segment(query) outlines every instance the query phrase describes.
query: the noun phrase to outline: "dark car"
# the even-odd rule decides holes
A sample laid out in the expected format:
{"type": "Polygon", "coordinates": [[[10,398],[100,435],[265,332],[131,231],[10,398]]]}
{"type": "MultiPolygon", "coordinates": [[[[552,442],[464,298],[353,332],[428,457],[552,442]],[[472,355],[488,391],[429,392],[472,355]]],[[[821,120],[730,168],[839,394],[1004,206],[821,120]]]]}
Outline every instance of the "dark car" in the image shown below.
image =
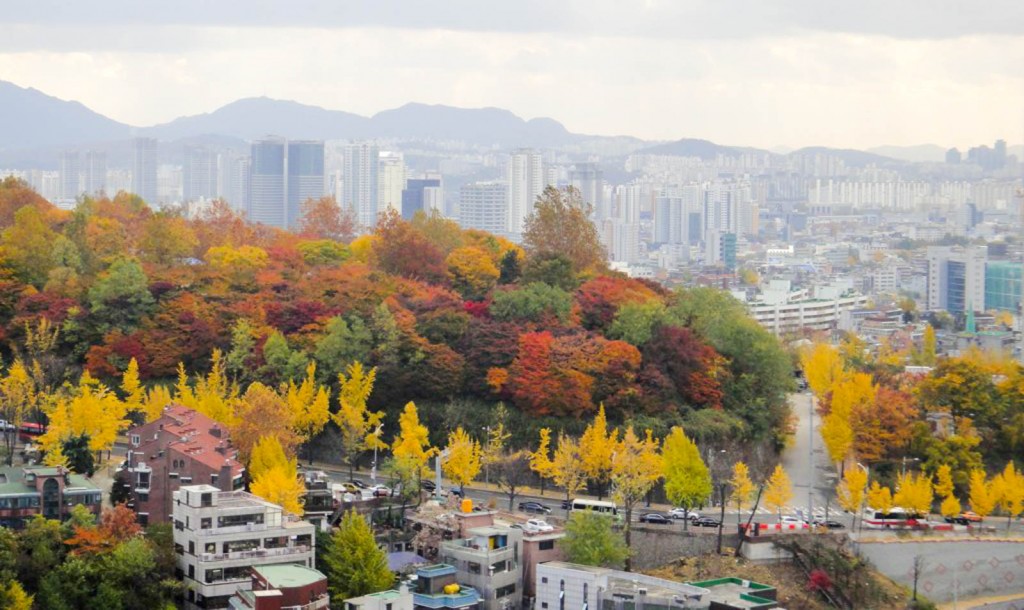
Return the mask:
{"type": "Polygon", "coordinates": [[[571,506],[571,502],[568,500],[562,500],[561,503],[561,508],[564,510],[568,510],[571,506]]]}
{"type": "Polygon", "coordinates": [[[461,489],[457,487],[454,487],[450,489],[449,494],[461,498],[463,497],[463,493],[461,489]]]}
{"type": "Polygon", "coordinates": [[[659,524],[671,524],[673,521],[667,517],[659,513],[648,513],[641,516],[638,520],[642,523],[659,524]]]}
{"type": "Polygon", "coordinates": [[[353,479],[354,480],[350,481],[355,487],[362,489],[370,489],[370,485],[362,481],[353,479]]]}
{"type": "Polygon", "coordinates": [[[547,514],[551,513],[551,509],[548,507],[538,502],[532,501],[527,501],[519,503],[518,508],[522,512],[534,514],[547,514]]]}
{"type": "Polygon", "coordinates": [[[819,518],[813,521],[813,525],[817,527],[825,527],[829,529],[841,529],[845,527],[842,523],[835,520],[829,519],[828,520],[819,518]]]}
{"type": "Polygon", "coordinates": [[[702,516],[692,521],[692,525],[700,527],[713,527],[718,528],[721,524],[717,519],[710,517],[706,516],[702,516]]]}
{"type": "Polygon", "coordinates": [[[436,484],[432,480],[426,479],[422,479],[420,485],[421,489],[428,492],[434,492],[436,488],[436,484]]]}

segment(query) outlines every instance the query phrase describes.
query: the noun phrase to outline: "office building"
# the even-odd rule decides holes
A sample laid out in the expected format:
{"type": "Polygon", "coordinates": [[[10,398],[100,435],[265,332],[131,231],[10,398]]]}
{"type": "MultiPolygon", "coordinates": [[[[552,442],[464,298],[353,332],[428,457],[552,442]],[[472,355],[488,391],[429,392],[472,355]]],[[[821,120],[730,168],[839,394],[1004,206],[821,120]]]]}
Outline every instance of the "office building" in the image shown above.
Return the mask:
{"type": "Polygon", "coordinates": [[[232,447],[225,427],[204,415],[181,405],[172,404],[164,408],[162,415],[153,421],[128,430],[129,447],[118,480],[131,486],[131,504],[142,524],[168,522],[172,511],[171,500],[174,491],[185,485],[208,484],[224,491],[236,490],[242,488],[244,467],[237,459],[237,451],[232,447]]]}
{"type": "Polygon", "coordinates": [[[92,197],[107,192],[107,155],[105,152],[89,150],[85,152],[83,159],[82,175],[84,192],[92,197]]]}
{"type": "Polygon", "coordinates": [[[221,157],[219,173],[219,195],[235,210],[247,214],[249,207],[250,177],[250,157],[246,155],[226,154],[221,157]]]}
{"type": "Polygon", "coordinates": [[[378,188],[377,209],[379,214],[389,210],[402,214],[402,195],[406,185],[406,171],[402,155],[398,153],[385,152],[380,154],[378,174],[378,188]]]}
{"type": "Polygon", "coordinates": [[[80,184],[81,171],[80,162],[80,157],[78,151],[66,151],[60,154],[60,198],[66,200],[75,200],[82,192],[80,184]]]}
{"type": "Polygon", "coordinates": [[[987,246],[952,247],[933,246],[927,249],[928,274],[927,278],[927,308],[931,311],[943,310],[953,313],[966,313],[969,308],[974,311],[983,311],[987,309],[985,298],[986,294],[986,286],[985,275],[987,259],[987,246]]]}
{"type": "Polygon", "coordinates": [[[252,570],[251,589],[239,589],[230,601],[232,609],[241,610],[325,610],[329,608],[330,602],[326,576],[315,569],[296,564],[256,566],[252,570]]]}
{"type": "Polygon", "coordinates": [[[285,173],[286,141],[278,138],[271,138],[253,142],[251,148],[250,183],[249,191],[248,218],[250,222],[279,227],[286,227],[286,180],[285,173]]]}
{"type": "Polygon", "coordinates": [[[532,212],[537,199],[542,194],[544,187],[544,175],[541,155],[535,151],[527,149],[521,149],[511,155],[506,166],[506,181],[508,189],[505,233],[518,237],[524,229],[525,220],[532,212]]]}
{"type": "Polygon", "coordinates": [[[411,220],[417,211],[426,211],[425,201],[427,189],[431,189],[435,192],[441,191],[441,180],[440,176],[434,177],[428,177],[422,178],[411,178],[406,181],[406,185],[402,192],[401,207],[401,213],[403,218],[407,220],[411,220]]]}
{"type": "Polygon", "coordinates": [[[158,200],[158,146],[157,139],[141,137],[133,139],[133,154],[132,191],[150,205],[155,206],[158,200]]]}
{"type": "Polygon", "coordinates": [[[703,222],[703,193],[701,185],[694,184],[681,187],[667,188],[655,199],[654,212],[654,242],[661,244],[696,244],[703,240],[704,231],[703,222]]]}
{"type": "Polygon", "coordinates": [[[250,590],[253,584],[252,568],[269,565],[292,564],[313,568],[315,555],[315,526],[283,511],[281,507],[243,491],[226,492],[209,485],[183,486],[173,494],[174,543],[179,552],[177,562],[186,590],[186,609],[228,607],[229,599],[239,590],[250,590]]]}
{"type": "Polygon", "coordinates": [[[459,209],[459,220],[462,227],[482,230],[497,234],[504,234],[508,216],[507,212],[508,198],[508,185],[502,182],[475,182],[462,185],[460,190],[459,209]]]}
{"type": "Polygon", "coordinates": [[[218,155],[207,148],[199,146],[187,146],[184,151],[184,160],[182,168],[183,198],[185,202],[196,201],[200,199],[212,199],[217,196],[218,192],[217,184],[218,180],[218,155]]]}
{"type": "Polygon", "coordinates": [[[986,263],[985,274],[985,310],[997,310],[1018,313],[1021,304],[1022,294],[1022,263],[1010,261],[995,261],[986,263]]]}
{"type": "Polygon", "coordinates": [[[38,515],[51,519],[65,521],[75,506],[84,505],[95,515],[99,515],[101,506],[101,490],[88,478],[71,472],[63,467],[0,467],[0,527],[20,529],[31,519],[38,515]]]}
{"type": "Polygon", "coordinates": [[[289,141],[287,145],[287,154],[285,162],[287,168],[286,177],[286,228],[295,228],[301,219],[303,203],[310,199],[318,199],[324,196],[325,190],[324,161],[324,145],[322,141],[289,141]]]}
{"type": "Polygon", "coordinates": [[[577,163],[569,174],[569,183],[579,191],[583,202],[591,207],[592,218],[598,222],[611,217],[611,212],[604,196],[603,173],[597,163],[577,163]]]}
{"type": "Polygon", "coordinates": [[[376,225],[378,216],[379,162],[379,149],[375,143],[362,143],[344,147],[342,196],[338,203],[343,207],[351,209],[355,212],[359,225],[370,230],[376,225]]]}

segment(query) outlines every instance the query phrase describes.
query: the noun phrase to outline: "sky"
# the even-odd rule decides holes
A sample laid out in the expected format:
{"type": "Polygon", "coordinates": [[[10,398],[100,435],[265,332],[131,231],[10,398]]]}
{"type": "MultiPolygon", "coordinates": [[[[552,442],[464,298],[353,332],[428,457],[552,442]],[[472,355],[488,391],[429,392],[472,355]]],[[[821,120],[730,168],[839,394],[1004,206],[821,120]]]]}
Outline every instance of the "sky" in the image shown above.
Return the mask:
{"type": "Polygon", "coordinates": [[[369,115],[410,102],[505,108],[525,118],[552,117],[576,133],[635,136],[655,140],[705,138],[723,144],[771,148],[816,145],[853,148],[930,143],[963,148],[1004,138],[1012,144],[1024,143],[1024,1],[878,0],[545,0],[383,0],[356,2],[349,0],[208,0],[71,2],[67,0],[0,0],[0,79],[81,103],[113,119],[142,127],[210,111],[242,97],[265,96],[369,115]]]}

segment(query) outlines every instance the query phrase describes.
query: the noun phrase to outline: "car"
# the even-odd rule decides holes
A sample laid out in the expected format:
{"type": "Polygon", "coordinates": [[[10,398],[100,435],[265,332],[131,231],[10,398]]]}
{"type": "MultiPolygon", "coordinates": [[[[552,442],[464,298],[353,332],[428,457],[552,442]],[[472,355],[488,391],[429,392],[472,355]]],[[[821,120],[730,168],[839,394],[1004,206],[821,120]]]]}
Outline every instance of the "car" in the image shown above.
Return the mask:
{"type": "Polygon", "coordinates": [[[639,520],[641,523],[660,524],[671,524],[672,520],[664,515],[659,513],[648,513],[640,516],[639,520]]]}
{"type": "Polygon", "coordinates": [[[449,494],[460,498],[464,497],[461,489],[457,487],[453,487],[449,490],[449,494]]]}
{"type": "Polygon", "coordinates": [[[371,487],[370,489],[375,497],[388,497],[392,495],[392,490],[384,485],[379,484],[371,487]]]}
{"type": "Polygon", "coordinates": [[[694,526],[701,527],[720,527],[721,523],[716,519],[712,517],[704,516],[693,520],[692,523],[694,526]]]}
{"type": "Polygon", "coordinates": [[[780,524],[795,525],[805,525],[806,521],[798,517],[787,515],[783,515],[780,520],[780,524]]]}
{"type": "Polygon", "coordinates": [[[544,520],[534,518],[526,521],[523,525],[524,532],[537,533],[550,532],[554,530],[554,527],[549,524],[544,520]]]}
{"type": "Polygon", "coordinates": [[[423,479],[420,483],[421,489],[428,492],[434,492],[436,488],[436,485],[434,481],[427,479],[423,479]]]}
{"type": "Polygon", "coordinates": [[[350,481],[351,484],[360,489],[370,489],[371,487],[370,485],[360,480],[354,479],[350,481]]]}
{"type": "Polygon", "coordinates": [[[568,500],[562,500],[561,503],[561,508],[564,510],[569,510],[571,506],[571,502],[568,500]]]}
{"type": "Polygon", "coordinates": [[[359,487],[350,482],[344,482],[337,484],[341,490],[347,493],[358,494],[360,489],[359,487]]]}
{"type": "Polygon", "coordinates": [[[969,525],[982,522],[984,518],[971,511],[965,511],[960,514],[955,516],[948,516],[944,518],[947,523],[954,523],[962,525],[969,525]]]}
{"type": "Polygon", "coordinates": [[[813,525],[817,527],[824,527],[828,529],[841,529],[845,527],[842,523],[835,520],[829,519],[818,518],[813,521],[813,525]]]}
{"type": "Polygon", "coordinates": [[[690,511],[684,508],[672,508],[667,515],[673,519],[686,519],[691,521],[700,517],[699,513],[695,511],[690,511]]]}
{"type": "Polygon", "coordinates": [[[518,510],[526,513],[539,514],[550,514],[552,509],[536,501],[525,501],[518,504],[518,510]]]}

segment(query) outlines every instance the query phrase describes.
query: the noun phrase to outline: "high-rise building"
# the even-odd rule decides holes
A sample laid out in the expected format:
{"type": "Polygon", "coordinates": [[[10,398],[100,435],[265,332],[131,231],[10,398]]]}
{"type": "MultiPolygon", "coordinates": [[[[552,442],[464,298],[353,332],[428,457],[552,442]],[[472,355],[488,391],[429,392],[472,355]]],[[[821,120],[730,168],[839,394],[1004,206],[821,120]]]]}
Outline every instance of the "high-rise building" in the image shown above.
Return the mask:
{"type": "Polygon", "coordinates": [[[987,262],[985,278],[985,309],[1007,311],[1017,314],[1022,298],[1022,279],[1024,267],[1020,262],[1008,261],[987,262]]]}
{"type": "Polygon", "coordinates": [[[928,272],[927,289],[927,306],[930,311],[943,310],[953,313],[965,313],[970,309],[974,311],[984,311],[986,307],[986,278],[987,246],[952,247],[932,246],[927,249],[928,272]]]}
{"type": "Polygon", "coordinates": [[[440,177],[428,177],[424,178],[411,178],[406,181],[406,187],[402,190],[401,207],[401,211],[402,217],[408,220],[412,218],[417,211],[427,211],[424,201],[427,189],[432,189],[441,190],[441,181],[440,177]]]}
{"type": "Polygon", "coordinates": [[[406,173],[403,158],[401,153],[380,153],[378,175],[379,179],[377,205],[378,214],[388,210],[402,213],[402,195],[406,185],[406,173]]]}
{"type": "Polygon", "coordinates": [[[704,238],[702,189],[697,183],[685,186],[665,189],[655,200],[654,215],[654,242],[664,244],[695,244],[704,238]]]}
{"type": "Polygon", "coordinates": [[[88,194],[94,196],[107,191],[107,156],[105,152],[89,150],[85,153],[84,158],[83,171],[84,191],[88,194]]]}
{"type": "Polygon", "coordinates": [[[342,197],[338,204],[353,210],[356,214],[358,223],[364,227],[371,228],[377,223],[378,209],[377,210],[379,182],[379,149],[375,143],[362,143],[344,147],[344,161],[342,197]]]}
{"type": "Polygon", "coordinates": [[[133,192],[151,205],[155,205],[158,200],[158,144],[156,139],[143,137],[133,139],[133,192]]]}
{"type": "Polygon", "coordinates": [[[322,141],[289,141],[287,146],[286,167],[286,183],[287,203],[286,228],[296,227],[300,220],[302,204],[309,199],[318,199],[324,196],[325,188],[324,165],[324,145],[322,141]]]}
{"type": "Polygon", "coordinates": [[[948,164],[960,164],[962,160],[962,155],[960,151],[956,148],[951,148],[946,152],[945,157],[945,162],[948,164]]]}
{"type": "Polygon", "coordinates": [[[570,184],[580,192],[583,202],[591,206],[592,210],[592,216],[595,220],[599,221],[612,217],[604,196],[603,183],[603,173],[597,163],[577,163],[570,172],[569,177],[570,184]]]}
{"type": "Polygon", "coordinates": [[[467,229],[477,229],[499,234],[504,233],[508,216],[507,210],[508,200],[508,185],[502,182],[475,182],[462,185],[460,190],[459,213],[460,224],[467,229]]]}
{"type": "Polygon", "coordinates": [[[542,194],[544,187],[544,175],[541,155],[534,150],[526,149],[521,149],[512,154],[507,162],[506,173],[508,189],[508,202],[506,210],[507,217],[505,231],[516,237],[522,233],[526,217],[532,212],[537,199],[542,194]]]}
{"type": "Polygon", "coordinates": [[[246,155],[226,154],[221,157],[219,173],[219,185],[218,194],[234,209],[241,212],[247,212],[249,203],[250,175],[250,157],[246,155]]]}
{"type": "Polygon", "coordinates": [[[66,151],[60,154],[60,198],[66,200],[74,200],[81,194],[80,179],[81,170],[79,153],[76,151],[66,151]]]}
{"type": "Polygon", "coordinates": [[[182,169],[183,191],[183,198],[186,202],[201,199],[212,199],[217,195],[218,155],[205,147],[197,146],[187,146],[184,151],[184,161],[182,169]]]}
{"type": "Polygon", "coordinates": [[[287,146],[285,139],[269,138],[253,142],[251,148],[249,199],[247,216],[249,221],[283,228],[287,223],[285,162],[287,146]]]}

